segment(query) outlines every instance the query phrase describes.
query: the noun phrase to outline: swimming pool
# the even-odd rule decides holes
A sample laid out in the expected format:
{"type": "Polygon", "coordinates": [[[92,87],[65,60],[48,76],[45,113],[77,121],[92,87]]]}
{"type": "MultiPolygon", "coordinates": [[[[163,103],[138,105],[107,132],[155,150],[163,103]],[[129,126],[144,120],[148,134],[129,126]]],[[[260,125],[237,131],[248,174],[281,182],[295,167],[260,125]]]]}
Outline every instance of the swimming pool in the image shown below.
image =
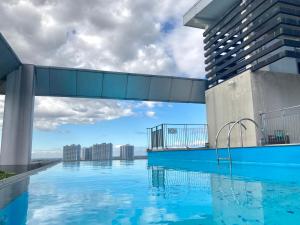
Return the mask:
{"type": "Polygon", "coordinates": [[[61,163],[4,189],[0,191],[1,202],[0,219],[0,224],[14,224],[18,225],[27,224],[43,224],[47,225],[58,224],[123,224],[186,224],[190,225],[225,224],[247,224],[251,225],[260,224],[299,224],[300,218],[300,166],[263,165],[234,163],[232,169],[224,162],[219,168],[216,163],[194,161],[180,162],[166,160],[167,164],[153,159],[130,162],[120,161],[100,162],[61,163]],[[21,193],[11,202],[7,199],[16,191],[21,193]]]}

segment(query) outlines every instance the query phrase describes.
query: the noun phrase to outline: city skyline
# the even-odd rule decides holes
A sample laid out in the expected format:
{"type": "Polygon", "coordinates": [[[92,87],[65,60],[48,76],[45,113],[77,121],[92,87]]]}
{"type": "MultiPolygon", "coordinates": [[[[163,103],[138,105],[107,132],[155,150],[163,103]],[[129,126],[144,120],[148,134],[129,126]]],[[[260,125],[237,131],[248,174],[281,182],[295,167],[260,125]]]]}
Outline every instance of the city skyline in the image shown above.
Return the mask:
{"type": "Polygon", "coordinates": [[[56,158],[62,156],[60,147],[72,143],[79,143],[83,146],[90,146],[95,143],[101,143],[106,141],[114,143],[114,156],[117,156],[120,146],[129,143],[134,145],[137,155],[146,155],[147,141],[146,128],[152,127],[162,123],[206,123],[205,107],[201,105],[191,104],[183,104],[179,103],[170,105],[169,103],[153,103],[158,105],[151,109],[156,110],[156,117],[145,117],[140,113],[131,117],[121,118],[109,121],[102,121],[94,124],[80,125],[74,125],[70,124],[61,126],[56,130],[51,132],[34,130],[33,137],[33,150],[32,154],[33,158],[38,158],[51,157],[56,158]]]}
{"type": "Polygon", "coordinates": [[[113,144],[104,142],[105,143],[97,144],[98,143],[91,145],[93,146],[86,147],[82,146],[79,144],[71,144],[63,146],[62,151],[62,157],[63,161],[67,162],[70,161],[94,161],[109,160],[113,160],[114,158],[118,158],[122,160],[134,160],[135,155],[136,156],[141,156],[140,154],[136,155],[134,149],[135,149],[134,145],[127,144],[125,145],[114,147],[119,149],[117,157],[113,153],[113,144]]]}

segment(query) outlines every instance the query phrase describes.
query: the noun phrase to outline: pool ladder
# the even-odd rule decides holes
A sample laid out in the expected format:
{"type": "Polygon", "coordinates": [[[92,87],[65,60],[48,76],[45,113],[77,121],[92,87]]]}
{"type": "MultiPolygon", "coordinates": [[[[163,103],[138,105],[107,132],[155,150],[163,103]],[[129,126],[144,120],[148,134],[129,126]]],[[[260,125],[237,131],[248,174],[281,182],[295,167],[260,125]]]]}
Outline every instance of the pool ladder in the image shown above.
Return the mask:
{"type": "Polygon", "coordinates": [[[264,132],[260,129],[259,128],[258,124],[253,120],[249,118],[243,118],[237,121],[232,121],[225,124],[218,132],[216,136],[215,142],[216,150],[216,154],[218,165],[220,162],[221,161],[229,161],[231,165],[232,161],[231,150],[231,134],[234,127],[238,124],[240,125],[240,131],[241,147],[244,147],[243,140],[243,127],[245,131],[248,128],[241,122],[245,121],[249,121],[252,122],[255,126],[257,130],[260,130],[263,136],[263,139],[260,140],[260,143],[262,146],[263,142],[261,141],[265,139],[265,137],[264,132]],[[227,144],[227,157],[220,157],[218,145],[218,141],[220,133],[226,128],[227,127],[228,127],[227,144]]]}

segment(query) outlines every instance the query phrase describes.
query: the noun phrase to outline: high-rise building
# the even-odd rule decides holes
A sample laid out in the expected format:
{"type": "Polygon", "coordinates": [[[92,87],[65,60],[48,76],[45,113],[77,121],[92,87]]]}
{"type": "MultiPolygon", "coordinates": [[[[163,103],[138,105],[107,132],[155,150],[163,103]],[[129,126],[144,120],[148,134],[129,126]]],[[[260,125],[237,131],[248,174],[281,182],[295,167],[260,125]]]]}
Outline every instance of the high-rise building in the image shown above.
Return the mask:
{"type": "Polygon", "coordinates": [[[134,146],[132,145],[127,144],[127,145],[120,146],[120,159],[123,160],[133,160],[134,158],[134,146]]]}
{"type": "Polygon", "coordinates": [[[204,41],[206,72],[206,77],[210,88],[215,86],[231,78],[239,75],[248,70],[252,72],[263,71],[267,71],[275,73],[300,74],[299,52],[297,50],[299,43],[299,14],[295,13],[295,8],[299,9],[300,3],[299,1],[247,0],[230,0],[226,1],[210,0],[205,1],[201,0],[188,11],[184,17],[184,24],[188,26],[205,29],[204,34],[204,41]]]}
{"type": "Polygon", "coordinates": [[[67,145],[63,147],[63,161],[80,161],[80,157],[81,147],[82,146],[73,144],[71,145],[67,145]]]}
{"type": "Polygon", "coordinates": [[[82,148],[81,155],[81,160],[87,161],[91,161],[92,159],[92,147],[84,147],[86,148],[82,148]]]}
{"type": "MultiPolygon", "coordinates": [[[[272,119],[266,119],[266,113],[278,111],[288,107],[298,106],[300,102],[299,93],[294,90],[299,90],[300,80],[300,54],[299,50],[300,42],[299,17],[300,0],[199,0],[184,16],[184,25],[204,29],[205,68],[208,86],[205,95],[208,129],[209,146],[215,149],[215,138],[219,131],[225,124],[242,119],[255,124],[247,128],[247,138],[240,140],[241,132],[232,132],[230,144],[234,146],[255,146],[265,142],[271,143],[278,130],[277,125],[281,123],[286,124],[279,130],[284,137],[289,133],[293,132],[294,123],[287,124],[273,119],[276,114],[270,115],[272,119]],[[271,136],[271,140],[266,140],[265,134],[271,136]]],[[[218,147],[228,147],[228,142],[226,138],[221,138],[218,143],[218,147]]]]}
{"type": "Polygon", "coordinates": [[[100,144],[96,144],[92,146],[92,159],[93,161],[106,160],[112,160],[112,153],[113,145],[110,143],[104,143],[100,144]]]}

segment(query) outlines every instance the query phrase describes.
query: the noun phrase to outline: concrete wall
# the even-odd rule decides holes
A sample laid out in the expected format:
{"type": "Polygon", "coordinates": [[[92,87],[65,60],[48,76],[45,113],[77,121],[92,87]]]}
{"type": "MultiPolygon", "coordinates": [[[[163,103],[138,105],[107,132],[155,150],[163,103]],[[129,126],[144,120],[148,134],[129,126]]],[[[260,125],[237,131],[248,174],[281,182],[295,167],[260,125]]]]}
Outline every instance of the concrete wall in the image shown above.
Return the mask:
{"type": "MultiPolygon", "coordinates": [[[[260,113],[276,110],[286,107],[300,105],[300,75],[296,74],[280,73],[265,71],[260,71],[253,73],[251,71],[247,71],[239,75],[226,81],[223,83],[206,91],[207,118],[208,122],[208,130],[210,147],[215,147],[215,137],[219,129],[226,123],[230,121],[246,117],[253,119],[261,126],[260,113]]],[[[244,136],[244,146],[256,146],[262,136],[259,131],[256,130],[253,125],[246,121],[247,130],[244,136]]],[[[239,128],[237,127],[232,135],[232,146],[240,146],[240,137],[239,128]]],[[[220,147],[227,147],[227,136],[228,130],[224,131],[220,137],[219,142],[220,147]]],[[[294,124],[290,124],[290,129],[294,128],[294,124]]]]}
{"type": "MultiPolygon", "coordinates": [[[[232,148],[232,163],[244,163],[250,166],[254,163],[269,165],[285,165],[283,166],[292,165],[290,166],[300,165],[300,145],[284,145],[278,146],[265,146],[242,148],[232,148]]],[[[148,152],[148,165],[157,166],[161,165],[162,166],[167,167],[171,165],[190,167],[194,169],[198,169],[207,162],[208,163],[213,162],[212,166],[213,165],[217,165],[216,154],[214,149],[209,149],[205,150],[202,149],[198,150],[184,150],[168,151],[148,152]]],[[[271,178],[277,176],[280,178],[283,174],[280,175],[275,173],[265,173],[271,178]]],[[[206,163],[204,167],[210,174],[213,170],[209,171],[210,168],[206,163]]],[[[227,153],[227,149],[221,149],[220,153],[225,155],[227,153]]],[[[228,161],[224,162],[220,164],[228,165],[228,161]]],[[[262,171],[256,171],[258,175],[262,173],[262,171]]],[[[296,175],[299,179],[300,182],[300,176],[296,175]]],[[[222,173],[222,170],[218,171],[222,173]]],[[[234,172],[238,171],[233,170],[234,172]]]]}
{"type": "Polygon", "coordinates": [[[300,105],[300,74],[277,73],[271,72],[261,71],[252,74],[252,85],[254,105],[254,110],[256,113],[255,118],[258,119],[258,114],[261,112],[266,112],[276,110],[287,107],[295,106],[296,105],[300,105]]]}
{"type": "MultiPolygon", "coordinates": [[[[253,95],[254,103],[255,119],[261,123],[259,113],[272,111],[288,107],[300,105],[300,75],[294,74],[290,74],[266,72],[260,72],[252,76],[253,95]]],[[[265,118],[269,118],[264,121],[264,128],[266,136],[273,135],[276,130],[282,130],[288,136],[291,143],[299,143],[300,129],[299,125],[300,123],[300,108],[297,109],[289,110],[285,112],[277,112],[265,115],[265,118]]]]}
{"type": "MultiPolygon", "coordinates": [[[[222,126],[231,121],[235,121],[241,118],[247,117],[248,118],[254,119],[254,113],[252,92],[251,77],[250,73],[244,73],[226,81],[206,91],[206,99],[207,115],[208,127],[209,141],[210,147],[215,147],[215,138],[218,131],[222,126]]],[[[255,128],[252,124],[248,126],[248,122],[245,122],[245,125],[247,125],[247,129],[244,133],[244,146],[252,146],[256,145],[256,141],[255,128]]],[[[240,128],[236,127],[233,131],[231,140],[232,146],[240,146],[241,143],[240,138],[240,128]]],[[[228,129],[224,129],[219,138],[219,147],[227,147],[227,137],[228,129]]]]}
{"type": "Polygon", "coordinates": [[[293,58],[285,57],[269,65],[262,68],[261,71],[266,71],[280,73],[285,73],[298,74],[299,72],[298,70],[297,59],[293,58]]]}

